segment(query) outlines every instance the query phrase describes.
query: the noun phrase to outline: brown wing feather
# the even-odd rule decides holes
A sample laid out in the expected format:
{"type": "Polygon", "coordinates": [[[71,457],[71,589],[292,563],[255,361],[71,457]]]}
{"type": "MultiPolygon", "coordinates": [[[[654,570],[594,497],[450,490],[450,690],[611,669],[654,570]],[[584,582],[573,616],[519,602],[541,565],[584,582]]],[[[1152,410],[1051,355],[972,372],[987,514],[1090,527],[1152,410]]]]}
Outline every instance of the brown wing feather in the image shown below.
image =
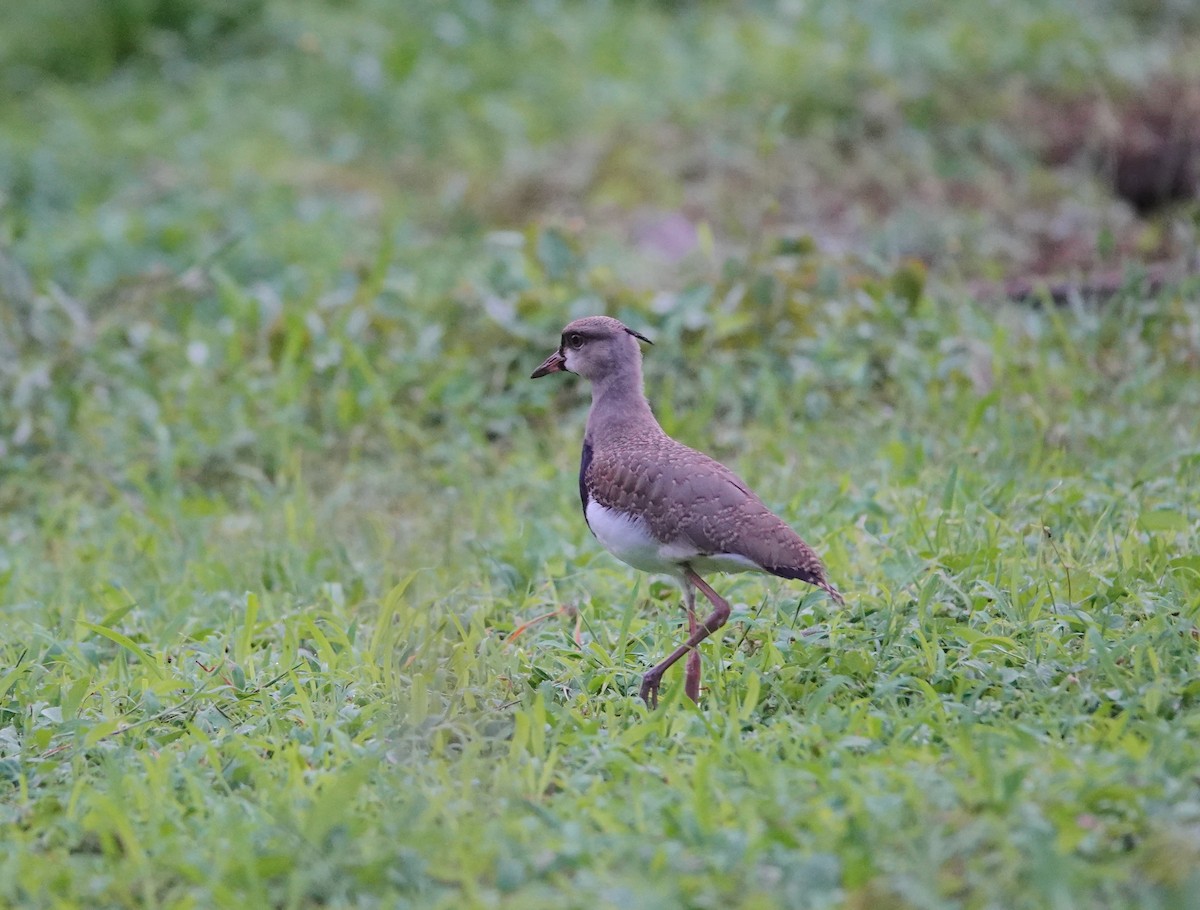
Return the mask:
{"type": "Polygon", "coordinates": [[[770,573],[820,586],[840,601],[840,597],[826,579],[824,567],[815,552],[781,519],[769,510],[736,474],[713,459],[666,436],[632,438],[596,449],[584,477],[590,497],[608,508],[645,515],[653,535],[665,543],[685,538],[705,554],[732,553],[748,558],[770,573]]]}

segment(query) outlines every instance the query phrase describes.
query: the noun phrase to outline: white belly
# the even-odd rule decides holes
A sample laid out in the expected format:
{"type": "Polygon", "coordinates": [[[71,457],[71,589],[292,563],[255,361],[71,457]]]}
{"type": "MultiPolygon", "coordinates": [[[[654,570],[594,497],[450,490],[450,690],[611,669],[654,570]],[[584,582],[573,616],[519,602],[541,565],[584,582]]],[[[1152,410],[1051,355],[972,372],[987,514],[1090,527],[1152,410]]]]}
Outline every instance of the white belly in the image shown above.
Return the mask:
{"type": "Polygon", "coordinates": [[[586,517],[591,530],[606,549],[623,562],[643,571],[681,576],[683,565],[689,565],[699,573],[718,571],[723,572],[762,571],[761,567],[747,558],[738,554],[720,554],[702,555],[696,547],[685,541],[676,541],[664,544],[652,535],[643,519],[607,508],[593,500],[587,506],[586,517]]]}

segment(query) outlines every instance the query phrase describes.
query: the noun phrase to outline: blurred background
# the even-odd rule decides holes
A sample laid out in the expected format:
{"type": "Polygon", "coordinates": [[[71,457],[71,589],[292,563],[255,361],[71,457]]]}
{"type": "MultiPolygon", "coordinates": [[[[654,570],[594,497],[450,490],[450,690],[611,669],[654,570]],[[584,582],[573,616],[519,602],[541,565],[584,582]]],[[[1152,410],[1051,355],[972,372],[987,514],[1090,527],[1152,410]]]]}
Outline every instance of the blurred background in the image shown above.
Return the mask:
{"type": "MultiPolygon", "coordinates": [[[[286,205],[305,223],[338,218],[354,228],[348,248],[405,225],[432,238],[547,222],[677,261],[696,247],[696,226],[705,225],[719,247],[759,242],[765,230],[811,235],[821,249],[914,257],[958,275],[1040,272],[1094,264],[1118,253],[1167,254],[1175,238],[1133,222],[1195,195],[1200,106],[1195,44],[1200,14],[1187,0],[1020,0],[967,11],[937,0],[845,5],[820,0],[770,3],[604,2],[233,2],[229,0],[52,0],[9,10],[3,37],[5,239],[37,275],[49,272],[89,290],[145,270],[138,251],[154,245],[161,267],[183,267],[232,237],[256,234],[286,205]],[[61,230],[65,213],[90,214],[112,249],[105,263],[80,254],[88,235],[61,230]],[[54,242],[21,247],[38,234],[54,242]]],[[[284,252],[260,240],[227,261],[266,261],[284,252]]]]}
{"type": "MultiPolygon", "coordinates": [[[[37,395],[37,383],[13,370],[21,338],[71,347],[85,324],[91,336],[118,325],[134,349],[160,345],[200,370],[223,348],[262,335],[257,351],[276,361],[297,345],[317,372],[347,368],[347,353],[323,346],[331,320],[352,340],[404,360],[442,357],[448,347],[488,348],[491,328],[542,339],[570,314],[626,306],[701,326],[715,318],[771,328],[791,306],[779,283],[825,292],[883,275],[917,295],[927,275],[978,292],[1007,282],[1103,275],[1130,263],[1184,263],[1195,246],[1196,185],[1200,179],[1200,9],[1187,0],[1018,0],[966,6],[948,0],[703,2],[433,0],[429,1],[50,0],[9,6],[0,38],[0,294],[6,310],[3,378],[11,400],[37,395]],[[746,274],[764,308],[742,310],[725,296],[746,274]],[[757,262],[790,255],[784,275],[762,274],[757,262]],[[304,340],[287,327],[307,321],[304,340]]],[[[0,445],[54,440],[56,417],[17,410],[0,417],[0,445]]],[[[499,391],[494,373],[476,376],[470,399],[499,391]]],[[[472,351],[503,371],[505,353],[472,351]]],[[[436,389],[408,402],[427,407],[436,389]]],[[[85,369],[74,359],[49,369],[85,369]]]]}
{"type": "MultiPolygon", "coordinates": [[[[1119,288],[1128,265],[1185,268],[1196,244],[1196,189],[1200,174],[1200,10],[1188,0],[1023,0],[967,6],[947,0],[742,2],[438,2],[214,0],[49,0],[9,6],[0,38],[0,378],[12,407],[0,415],[0,445],[11,456],[60,448],[95,400],[85,385],[119,391],[124,382],[157,400],[162,370],[192,372],[199,387],[242,388],[244,414],[213,414],[227,440],[181,447],[210,467],[239,457],[213,450],[285,422],[295,432],[371,435],[380,421],[401,434],[451,413],[485,433],[504,434],[514,412],[510,388],[568,317],[606,309],[667,330],[704,329],[710,347],[741,333],[769,345],[812,334],[806,299],[861,291],[918,300],[928,279],[968,295],[1022,294],[1039,281],[1119,288]]],[[[250,461],[261,467],[279,447],[267,444],[250,461]]]]}
{"type": "Polygon", "coordinates": [[[52,0],[10,6],[0,38],[0,445],[6,470],[75,483],[83,496],[193,489],[240,497],[314,454],[317,474],[381,456],[389,471],[408,463],[433,489],[453,488],[464,453],[489,448],[501,464],[514,444],[568,445],[557,414],[583,402],[577,389],[526,380],[569,317],[606,310],[663,339],[649,366],[668,428],[706,433],[720,449],[738,439],[748,422],[833,421],[881,406],[927,409],[930,382],[985,395],[993,383],[986,342],[955,340],[961,303],[1028,299],[1042,287],[1061,303],[1159,285],[1194,266],[1200,172],[1200,9],[1187,0],[1017,0],[968,6],[948,0],[789,0],[736,3],[456,0],[449,2],[210,0],[52,0]]]}
{"type": "MultiPolygon", "coordinates": [[[[730,446],[747,427],[836,420],[909,402],[925,410],[931,382],[986,394],[992,367],[978,342],[930,341],[963,330],[932,303],[1001,302],[1049,287],[1059,300],[1105,295],[1187,273],[1196,247],[1200,150],[1200,10],[1188,0],[1017,0],[968,6],[948,0],[787,0],[753,3],[613,2],[156,0],[52,0],[10,6],[0,38],[0,450],[6,470],[75,485],[85,498],[194,489],[238,498],[312,458],[309,471],[337,473],[363,456],[423,490],[454,488],[465,453],[489,448],[501,465],[514,445],[574,446],[575,428],[557,414],[584,401],[568,384],[526,381],[570,317],[608,311],[666,341],[651,357],[650,374],[667,428],[730,446]]],[[[32,493],[8,489],[14,511],[32,493]]]]}

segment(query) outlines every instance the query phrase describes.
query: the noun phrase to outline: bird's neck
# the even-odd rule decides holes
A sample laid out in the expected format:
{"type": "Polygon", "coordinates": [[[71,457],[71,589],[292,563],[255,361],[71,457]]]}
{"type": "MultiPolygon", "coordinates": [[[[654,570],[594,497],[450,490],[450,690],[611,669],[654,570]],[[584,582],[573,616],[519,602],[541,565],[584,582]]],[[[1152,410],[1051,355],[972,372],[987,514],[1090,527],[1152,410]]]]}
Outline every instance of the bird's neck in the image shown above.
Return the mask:
{"type": "Polygon", "coordinates": [[[587,424],[587,435],[590,439],[619,437],[648,428],[658,429],[658,424],[644,395],[642,376],[639,370],[609,376],[592,383],[592,402],[587,424]]]}

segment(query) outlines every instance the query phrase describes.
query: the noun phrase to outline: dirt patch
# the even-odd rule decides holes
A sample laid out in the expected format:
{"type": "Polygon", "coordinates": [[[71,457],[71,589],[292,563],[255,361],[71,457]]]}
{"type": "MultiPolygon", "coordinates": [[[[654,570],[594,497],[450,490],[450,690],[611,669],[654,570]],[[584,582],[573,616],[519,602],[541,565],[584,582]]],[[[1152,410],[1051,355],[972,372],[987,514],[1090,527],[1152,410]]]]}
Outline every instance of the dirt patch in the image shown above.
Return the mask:
{"type": "Polygon", "coordinates": [[[1200,84],[1163,78],[1123,97],[1032,98],[1022,116],[1033,128],[1040,158],[1048,166],[1060,166],[1084,161],[1109,183],[1114,193],[1132,206],[1141,215],[1150,214],[1168,204],[1200,198],[1200,84]]]}

